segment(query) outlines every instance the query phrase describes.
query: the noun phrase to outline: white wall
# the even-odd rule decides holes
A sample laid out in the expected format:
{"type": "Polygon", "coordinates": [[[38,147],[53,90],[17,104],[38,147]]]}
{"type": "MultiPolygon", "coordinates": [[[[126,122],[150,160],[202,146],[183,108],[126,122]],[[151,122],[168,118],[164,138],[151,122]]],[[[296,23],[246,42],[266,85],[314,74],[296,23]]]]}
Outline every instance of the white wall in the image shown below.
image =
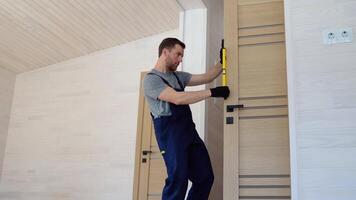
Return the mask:
{"type": "Polygon", "coordinates": [[[8,128],[10,116],[10,112],[12,103],[13,91],[14,93],[15,77],[16,79],[15,73],[9,71],[0,67],[0,181],[1,179],[1,174],[3,163],[4,155],[5,153],[6,141],[8,133],[8,128]]]}
{"type": "Polygon", "coordinates": [[[355,118],[356,114],[356,42],[344,44],[326,45],[322,44],[322,30],[331,28],[352,27],[355,35],[356,29],[356,0],[301,0],[297,1],[291,0],[285,0],[286,12],[287,47],[288,73],[290,116],[290,125],[292,160],[293,199],[304,200],[346,200],[355,199],[356,193],[356,122],[355,118]]]}
{"type": "MultiPolygon", "coordinates": [[[[205,8],[200,9],[196,9],[186,10],[181,18],[181,20],[183,23],[182,27],[179,29],[183,31],[182,39],[186,45],[182,65],[182,70],[194,74],[198,74],[205,73],[206,69],[206,25],[207,21],[205,8]]],[[[190,105],[192,111],[193,119],[196,125],[196,128],[201,138],[204,138],[206,136],[204,127],[205,115],[205,101],[203,101],[190,105]]],[[[205,89],[205,85],[200,85],[202,86],[187,87],[187,91],[192,91],[201,90],[205,89]]]]}
{"type": "Polygon", "coordinates": [[[77,200],[81,199],[90,200],[127,200],[132,198],[134,159],[136,136],[139,82],[140,72],[151,69],[155,63],[158,52],[157,48],[162,39],[166,37],[178,37],[179,30],[173,31],[153,36],[81,57],[34,71],[20,74],[17,77],[3,169],[3,176],[0,186],[0,199],[52,200],[77,200]]]}

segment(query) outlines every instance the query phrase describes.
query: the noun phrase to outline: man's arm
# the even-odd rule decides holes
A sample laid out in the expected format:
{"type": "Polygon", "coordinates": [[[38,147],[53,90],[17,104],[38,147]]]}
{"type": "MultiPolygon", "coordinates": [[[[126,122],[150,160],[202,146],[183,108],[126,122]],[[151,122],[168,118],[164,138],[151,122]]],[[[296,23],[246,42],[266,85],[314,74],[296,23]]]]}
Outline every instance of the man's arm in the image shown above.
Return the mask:
{"type": "Polygon", "coordinates": [[[172,88],[167,86],[160,94],[158,97],[161,100],[172,103],[178,105],[183,105],[192,104],[198,102],[207,98],[211,96],[211,90],[208,89],[204,90],[196,91],[182,92],[178,92],[173,89],[172,88]]]}
{"type": "Polygon", "coordinates": [[[196,74],[192,75],[191,79],[190,80],[187,84],[187,86],[193,86],[205,84],[212,82],[215,78],[219,76],[222,71],[222,67],[220,63],[218,63],[213,67],[209,69],[206,73],[202,74],[196,74]]]}
{"type": "Polygon", "coordinates": [[[158,99],[178,105],[184,105],[196,103],[209,97],[222,97],[225,99],[229,96],[230,92],[228,87],[226,86],[222,86],[204,90],[196,91],[182,92],[178,92],[171,88],[171,87],[167,86],[160,94],[158,97],[158,99]]]}

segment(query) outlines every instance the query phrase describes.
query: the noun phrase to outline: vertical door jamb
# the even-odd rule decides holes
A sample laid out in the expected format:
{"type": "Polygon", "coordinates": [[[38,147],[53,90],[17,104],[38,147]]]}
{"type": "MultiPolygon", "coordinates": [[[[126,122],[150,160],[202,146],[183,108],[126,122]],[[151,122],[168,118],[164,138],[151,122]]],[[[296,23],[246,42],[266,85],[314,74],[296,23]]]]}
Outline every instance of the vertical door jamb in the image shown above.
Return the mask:
{"type": "Polygon", "coordinates": [[[133,195],[133,200],[139,200],[140,182],[141,172],[142,146],[142,135],[144,127],[143,128],[144,122],[144,116],[145,118],[144,111],[145,107],[145,102],[143,87],[143,78],[147,72],[143,72],[142,71],[140,81],[139,104],[137,120],[137,127],[136,142],[135,161],[134,174],[133,195]]]}
{"type": "Polygon", "coordinates": [[[223,196],[224,200],[239,199],[239,176],[238,169],[239,171],[238,152],[238,115],[237,111],[226,113],[226,105],[234,105],[238,104],[238,56],[238,0],[224,0],[224,36],[225,46],[227,50],[227,82],[230,89],[230,96],[224,103],[224,149],[223,188],[223,196]],[[233,117],[233,124],[226,124],[226,117],[233,117]]]}

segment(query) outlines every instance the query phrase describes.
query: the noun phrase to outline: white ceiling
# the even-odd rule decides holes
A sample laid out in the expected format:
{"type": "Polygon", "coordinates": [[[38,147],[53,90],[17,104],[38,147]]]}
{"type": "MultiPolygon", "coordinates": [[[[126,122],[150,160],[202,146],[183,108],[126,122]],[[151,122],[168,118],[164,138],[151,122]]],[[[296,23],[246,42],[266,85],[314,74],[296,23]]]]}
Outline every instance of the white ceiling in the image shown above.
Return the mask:
{"type": "Polygon", "coordinates": [[[152,35],[179,28],[179,12],[183,10],[175,0],[0,0],[0,67],[7,69],[16,73],[20,73],[60,62],[99,50],[111,47],[152,35]]]}

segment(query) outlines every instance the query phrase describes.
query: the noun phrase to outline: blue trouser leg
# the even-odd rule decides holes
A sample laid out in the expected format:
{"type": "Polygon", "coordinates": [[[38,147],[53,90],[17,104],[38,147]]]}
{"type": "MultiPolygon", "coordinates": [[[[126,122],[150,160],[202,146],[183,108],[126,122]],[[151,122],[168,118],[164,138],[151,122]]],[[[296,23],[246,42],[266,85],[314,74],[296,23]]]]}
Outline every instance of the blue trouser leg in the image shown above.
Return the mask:
{"type": "MultiPolygon", "coordinates": [[[[166,151],[163,155],[167,170],[168,177],[165,184],[162,195],[162,200],[184,200],[188,182],[188,178],[193,184],[188,197],[189,200],[207,200],[213,183],[214,178],[209,156],[206,147],[196,131],[194,123],[192,119],[192,114],[189,105],[176,105],[172,103],[169,103],[169,107],[171,112],[171,116],[163,116],[155,117],[151,114],[154,124],[157,142],[161,151],[166,151]]],[[[161,78],[164,83],[178,92],[183,92],[185,85],[183,85],[178,76],[173,71],[173,74],[177,80],[180,88],[175,88],[164,78],[157,74],[156,75],[161,78]]]]}
{"type": "MultiPolygon", "coordinates": [[[[166,144],[166,150],[163,156],[167,169],[168,176],[162,194],[162,200],[184,200],[187,188],[188,178],[192,183],[192,187],[189,192],[187,200],[207,200],[214,180],[213,172],[208,152],[203,142],[199,139],[192,139],[176,137],[169,137],[166,144]]],[[[179,134],[175,134],[175,136],[180,136],[179,134]]]]}
{"type": "Polygon", "coordinates": [[[187,200],[207,200],[214,180],[214,176],[208,152],[203,142],[198,144],[194,144],[190,146],[189,151],[188,172],[189,170],[188,177],[191,182],[192,182],[192,186],[189,192],[187,200]]]}
{"type": "Polygon", "coordinates": [[[166,164],[168,177],[167,177],[165,185],[163,191],[162,196],[162,200],[184,200],[187,188],[188,182],[188,173],[187,169],[188,165],[188,156],[187,151],[183,147],[178,144],[173,145],[168,145],[166,152],[163,156],[166,164]]]}
{"type": "Polygon", "coordinates": [[[169,105],[173,115],[164,117],[154,118],[154,124],[156,137],[160,150],[165,152],[163,156],[166,166],[168,176],[162,194],[162,200],[184,200],[188,183],[188,179],[192,181],[192,187],[188,195],[188,200],[207,200],[214,180],[213,170],[212,169],[209,156],[206,148],[195,129],[195,125],[192,119],[189,106],[185,105],[179,106],[171,104],[169,105]]]}

